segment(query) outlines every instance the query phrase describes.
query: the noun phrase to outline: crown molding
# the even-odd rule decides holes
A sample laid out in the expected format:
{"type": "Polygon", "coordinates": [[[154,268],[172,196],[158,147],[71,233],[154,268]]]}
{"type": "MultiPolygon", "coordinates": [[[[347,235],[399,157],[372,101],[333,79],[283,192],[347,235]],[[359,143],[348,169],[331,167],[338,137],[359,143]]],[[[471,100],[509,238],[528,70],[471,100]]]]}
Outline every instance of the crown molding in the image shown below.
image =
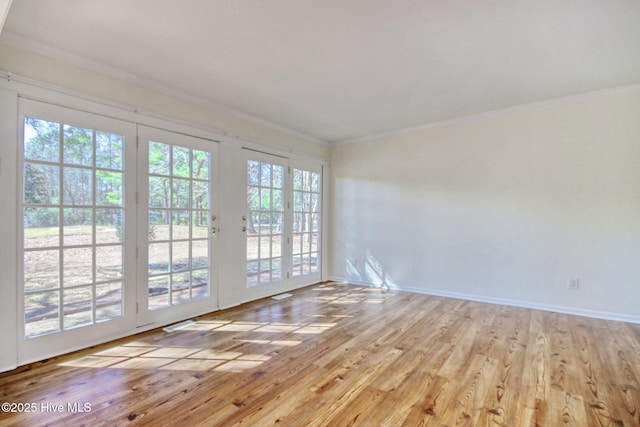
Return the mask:
{"type": "Polygon", "coordinates": [[[211,100],[130,72],[79,56],[60,49],[49,46],[4,30],[0,35],[0,42],[13,47],[79,67],[89,70],[93,72],[153,91],[212,110],[225,115],[259,125],[302,139],[307,142],[324,146],[329,146],[328,142],[307,134],[291,129],[261,118],[231,108],[211,100]]]}

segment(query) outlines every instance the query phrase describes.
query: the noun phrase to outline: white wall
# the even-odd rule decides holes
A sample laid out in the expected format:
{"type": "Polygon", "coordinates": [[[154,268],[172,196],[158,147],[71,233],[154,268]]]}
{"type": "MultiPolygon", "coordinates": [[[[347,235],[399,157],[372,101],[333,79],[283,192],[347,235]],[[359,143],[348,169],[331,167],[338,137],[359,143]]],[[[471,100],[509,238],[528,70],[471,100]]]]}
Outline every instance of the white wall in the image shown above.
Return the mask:
{"type": "Polygon", "coordinates": [[[0,193],[1,197],[0,210],[0,234],[1,238],[0,249],[0,324],[2,328],[0,335],[0,372],[14,368],[17,362],[17,330],[16,305],[17,301],[16,272],[16,262],[17,235],[16,228],[17,218],[16,214],[17,196],[17,170],[16,166],[17,150],[17,106],[18,102],[17,93],[0,89],[0,193]]]}
{"type": "Polygon", "coordinates": [[[338,146],[331,149],[331,271],[335,278],[378,284],[385,280],[387,284],[418,291],[549,308],[640,322],[640,87],[588,95],[542,105],[525,107],[373,141],[338,146]],[[566,284],[568,277],[580,278],[580,290],[567,290],[566,284]]]}

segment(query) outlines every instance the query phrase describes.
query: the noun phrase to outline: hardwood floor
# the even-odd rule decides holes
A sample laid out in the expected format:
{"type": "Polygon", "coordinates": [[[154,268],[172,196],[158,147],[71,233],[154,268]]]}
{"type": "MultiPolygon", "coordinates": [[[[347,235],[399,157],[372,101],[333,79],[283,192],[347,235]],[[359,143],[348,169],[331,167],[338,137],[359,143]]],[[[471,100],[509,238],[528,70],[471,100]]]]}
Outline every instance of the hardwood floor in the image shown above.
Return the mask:
{"type": "Polygon", "coordinates": [[[319,426],[563,426],[640,426],[640,326],[540,311],[355,286],[326,283],[294,291],[294,297],[278,301],[267,299],[198,318],[194,326],[170,333],[157,330],[0,374],[0,402],[32,403],[33,413],[0,413],[0,425],[94,425],[319,426]]]}

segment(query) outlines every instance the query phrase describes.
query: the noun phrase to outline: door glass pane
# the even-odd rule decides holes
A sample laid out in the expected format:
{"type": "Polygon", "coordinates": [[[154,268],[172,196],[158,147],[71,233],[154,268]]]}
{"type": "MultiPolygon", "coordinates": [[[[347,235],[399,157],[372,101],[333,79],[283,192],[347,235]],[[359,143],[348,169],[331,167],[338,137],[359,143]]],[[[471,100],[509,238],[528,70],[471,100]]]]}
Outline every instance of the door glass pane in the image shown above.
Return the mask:
{"type": "Polygon", "coordinates": [[[96,167],[105,169],[116,170],[123,170],[123,150],[124,140],[121,135],[112,134],[104,132],[96,132],[96,167]]]}
{"type": "Polygon", "coordinates": [[[174,208],[190,208],[190,181],[185,179],[173,179],[173,183],[172,194],[173,195],[172,206],[174,208]]]}
{"type": "Polygon", "coordinates": [[[284,167],[280,165],[250,160],[247,163],[247,203],[246,272],[247,287],[253,286],[282,280],[282,248],[284,243],[283,234],[284,202],[283,204],[284,167]]]}
{"type": "Polygon", "coordinates": [[[170,147],[169,145],[156,142],[149,142],[149,173],[166,176],[170,175],[170,147]]]}
{"type": "Polygon", "coordinates": [[[208,240],[192,240],[191,255],[191,264],[192,269],[196,269],[205,268],[209,267],[209,244],[208,240]]]}
{"type": "Polygon", "coordinates": [[[190,301],[190,291],[191,285],[190,280],[190,276],[189,271],[185,273],[177,273],[171,275],[171,301],[172,305],[180,304],[185,303],[190,301]]]}
{"type": "Polygon", "coordinates": [[[57,165],[52,165],[32,163],[24,163],[24,203],[31,205],[43,204],[44,205],[57,205],[60,201],[60,167],[57,165]]]}
{"type": "Polygon", "coordinates": [[[65,329],[69,329],[93,323],[93,293],[92,286],[84,286],[80,287],[68,288],[63,290],[64,305],[63,309],[64,313],[64,325],[65,329]]]}
{"type": "Polygon", "coordinates": [[[192,205],[191,205],[193,209],[208,209],[208,183],[205,181],[193,181],[193,193],[192,205]]]}
{"type": "Polygon", "coordinates": [[[64,147],[63,151],[65,164],[71,164],[93,167],[94,140],[93,137],[93,131],[90,129],[76,127],[72,126],[64,125],[64,147]]]}
{"type": "Polygon", "coordinates": [[[93,282],[93,251],[89,250],[86,248],[72,248],[63,250],[63,267],[64,287],[84,284],[89,284],[93,282]]]}
{"type": "Polygon", "coordinates": [[[91,245],[93,242],[93,209],[89,208],[68,208],[63,210],[63,244],[66,246],[91,245]]]}
{"type": "Polygon", "coordinates": [[[185,147],[173,146],[173,177],[182,177],[189,178],[191,175],[190,158],[191,150],[185,147]]]}
{"type": "Polygon", "coordinates": [[[118,206],[123,204],[123,175],[121,172],[101,171],[96,171],[96,187],[97,191],[96,200],[96,205],[107,205],[118,206]]]}
{"type": "Polygon", "coordinates": [[[162,240],[169,240],[169,216],[170,212],[167,210],[159,210],[149,209],[148,214],[148,237],[149,241],[162,240]]]}
{"type": "Polygon", "coordinates": [[[35,250],[25,251],[24,256],[24,288],[25,292],[33,292],[48,289],[58,289],[60,286],[60,250],[56,248],[53,250],[35,250]]]}
{"type": "Polygon", "coordinates": [[[117,317],[122,316],[122,304],[123,286],[122,282],[110,282],[107,283],[96,285],[96,321],[102,321],[117,317]]]}
{"type": "Polygon", "coordinates": [[[205,298],[209,296],[209,269],[201,269],[192,271],[192,298],[193,300],[205,298]]]}
{"type": "Polygon", "coordinates": [[[211,155],[207,152],[180,146],[150,141],[149,146],[149,198],[148,221],[148,303],[149,311],[184,303],[209,296],[209,280],[208,269],[209,265],[210,171],[211,155]]]}
{"type": "Polygon", "coordinates": [[[170,253],[169,255],[170,246],[170,242],[160,242],[156,243],[150,243],[148,246],[148,275],[154,275],[162,273],[169,272],[169,267],[170,253]]]}
{"type": "Polygon", "coordinates": [[[95,213],[96,219],[96,241],[98,244],[117,243],[123,243],[123,222],[124,212],[122,208],[105,209],[101,208],[97,208],[95,213]]]}
{"type": "Polygon", "coordinates": [[[190,216],[188,210],[172,210],[172,214],[173,220],[171,230],[171,236],[173,240],[183,239],[182,240],[190,238],[190,216]]]}
{"type": "Polygon", "coordinates": [[[203,238],[207,238],[209,233],[208,222],[208,211],[202,210],[196,210],[192,212],[192,238],[197,239],[203,238]]]}
{"type": "Polygon", "coordinates": [[[85,168],[75,168],[65,167],[63,170],[63,199],[65,205],[78,205],[89,206],[93,204],[93,173],[91,169],[85,168]]]}
{"type": "Polygon", "coordinates": [[[24,209],[24,248],[32,248],[55,247],[59,246],[60,232],[59,228],[60,208],[50,208],[32,207],[24,209]]]}
{"type": "Polygon", "coordinates": [[[208,152],[197,150],[193,150],[192,167],[192,177],[196,179],[209,180],[209,162],[210,156],[208,152]]]}
{"type": "Polygon", "coordinates": [[[169,275],[163,275],[159,276],[156,276],[149,279],[148,292],[149,290],[148,305],[150,310],[153,310],[169,306],[169,275]]]}
{"type": "Polygon", "coordinates": [[[60,289],[53,291],[39,292],[37,293],[25,292],[24,298],[25,318],[25,337],[31,337],[60,331],[60,289]]]}
{"type": "Polygon", "coordinates": [[[24,123],[24,193],[23,228],[24,232],[23,289],[25,336],[30,337],[70,329],[123,316],[122,304],[124,193],[124,139],[122,135],[27,117],[24,123]],[[109,205],[102,209],[96,205],[109,205]]]}
{"type": "Polygon", "coordinates": [[[122,280],[123,276],[123,262],[122,245],[105,245],[96,247],[96,281],[101,282],[122,280]]]}
{"type": "Polygon", "coordinates": [[[55,163],[59,163],[60,159],[60,136],[61,124],[27,117],[25,120],[25,125],[24,130],[25,134],[24,149],[24,156],[25,160],[29,159],[55,163]]]}
{"type": "Polygon", "coordinates": [[[292,272],[294,277],[313,274],[319,271],[319,256],[320,252],[318,243],[319,239],[320,228],[320,173],[305,170],[293,169],[293,233],[292,256],[292,272]]]}
{"type": "Polygon", "coordinates": [[[180,241],[178,242],[173,242],[172,247],[172,260],[171,271],[175,272],[179,271],[190,270],[190,262],[189,241],[180,241]]]}

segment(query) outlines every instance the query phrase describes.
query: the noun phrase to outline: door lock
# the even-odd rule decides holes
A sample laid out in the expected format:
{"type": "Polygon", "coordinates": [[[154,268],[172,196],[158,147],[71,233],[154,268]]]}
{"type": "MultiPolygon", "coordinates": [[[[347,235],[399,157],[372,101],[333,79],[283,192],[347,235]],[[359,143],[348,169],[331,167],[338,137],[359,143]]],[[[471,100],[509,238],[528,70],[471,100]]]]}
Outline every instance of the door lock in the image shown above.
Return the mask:
{"type": "Polygon", "coordinates": [[[219,231],[218,228],[214,227],[211,227],[211,232],[212,234],[216,234],[219,231]]]}

